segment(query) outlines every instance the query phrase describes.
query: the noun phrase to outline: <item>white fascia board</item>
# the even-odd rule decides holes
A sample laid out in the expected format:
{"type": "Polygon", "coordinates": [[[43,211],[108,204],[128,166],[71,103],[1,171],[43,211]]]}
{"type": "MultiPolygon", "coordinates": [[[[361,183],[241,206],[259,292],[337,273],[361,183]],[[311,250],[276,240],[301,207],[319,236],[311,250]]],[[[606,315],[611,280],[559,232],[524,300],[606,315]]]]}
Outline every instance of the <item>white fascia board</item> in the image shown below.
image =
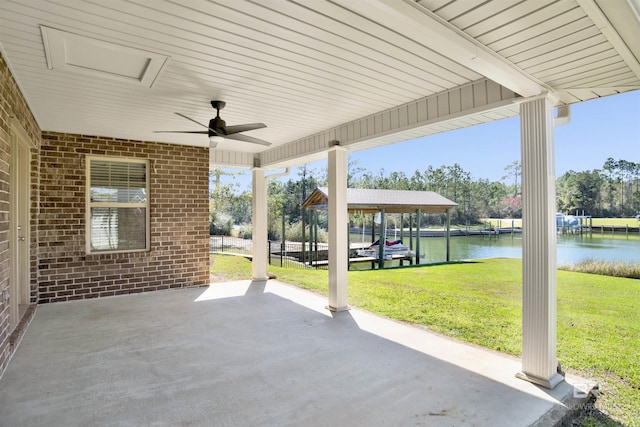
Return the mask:
{"type": "Polygon", "coordinates": [[[524,97],[535,96],[551,89],[511,63],[425,8],[409,1],[383,0],[354,1],[350,0],[334,0],[341,6],[376,22],[382,23],[389,28],[403,35],[423,44],[430,49],[484,76],[524,97]]]}

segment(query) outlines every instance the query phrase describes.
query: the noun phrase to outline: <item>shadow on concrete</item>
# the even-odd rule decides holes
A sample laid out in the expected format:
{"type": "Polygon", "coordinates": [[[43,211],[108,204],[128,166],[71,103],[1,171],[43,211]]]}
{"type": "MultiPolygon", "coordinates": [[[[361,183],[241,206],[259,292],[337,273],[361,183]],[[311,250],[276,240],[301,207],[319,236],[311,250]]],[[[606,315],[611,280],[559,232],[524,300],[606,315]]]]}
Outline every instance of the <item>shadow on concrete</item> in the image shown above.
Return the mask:
{"type": "Polygon", "coordinates": [[[513,377],[519,364],[515,359],[445,339],[425,331],[357,310],[332,314],[323,308],[327,301],[316,295],[275,282],[244,282],[213,285],[209,288],[169,291],[40,306],[31,326],[0,382],[0,425],[49,426],[53,425],[256,426],[409,426],[421,425],[460,426],[464,425],[529,426],[558,404],[562,391],[547,392],[513,377]],[[497,380],[485,372],[496,372],[497,380]]]}

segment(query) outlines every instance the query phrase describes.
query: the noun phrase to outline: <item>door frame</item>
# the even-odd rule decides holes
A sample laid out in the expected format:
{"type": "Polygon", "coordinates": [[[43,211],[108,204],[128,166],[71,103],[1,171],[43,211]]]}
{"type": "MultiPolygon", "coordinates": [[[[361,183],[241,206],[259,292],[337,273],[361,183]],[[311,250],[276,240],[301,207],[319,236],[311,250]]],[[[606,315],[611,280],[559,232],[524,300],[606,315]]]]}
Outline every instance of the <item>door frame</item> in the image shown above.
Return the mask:
{"type": "Polygon", "coordinates": [[[19,323],[20,319],[31,301],[31,273],[30,269],[31,245],[31,175],[31,148],[34,147],[29,136],[17,119],[12,116],[10,130],[10,148],[9,199],[9,255],[10,259],[9,290],[9,332],[13,331],[19,323]]]}

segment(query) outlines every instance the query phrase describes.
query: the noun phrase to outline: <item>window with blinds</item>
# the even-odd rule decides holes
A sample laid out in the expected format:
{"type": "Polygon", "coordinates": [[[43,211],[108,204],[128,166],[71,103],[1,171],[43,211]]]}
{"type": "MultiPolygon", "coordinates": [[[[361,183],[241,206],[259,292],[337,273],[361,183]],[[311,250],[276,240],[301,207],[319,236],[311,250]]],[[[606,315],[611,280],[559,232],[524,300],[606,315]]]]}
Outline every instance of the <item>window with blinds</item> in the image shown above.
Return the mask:
{"type": "Polygon", "coordinates": [[[150,237],[149,228],[149,165],[147,160],[93,157],[87,157],[87,253],[94,253],[148,250],[150,237]]]}

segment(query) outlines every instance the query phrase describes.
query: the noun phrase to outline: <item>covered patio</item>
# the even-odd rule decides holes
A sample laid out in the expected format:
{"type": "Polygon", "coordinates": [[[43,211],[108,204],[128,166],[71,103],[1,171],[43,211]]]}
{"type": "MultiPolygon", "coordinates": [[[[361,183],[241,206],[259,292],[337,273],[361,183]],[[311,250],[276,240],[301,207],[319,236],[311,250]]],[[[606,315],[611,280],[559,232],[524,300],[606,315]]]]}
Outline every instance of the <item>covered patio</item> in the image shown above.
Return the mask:
{"type": "MultiPolygon", "coordinates": [[[[472,421],[497,403],[510,417],[507,424],[533,422],[555,403],[547,398],[566,389],[556,355],[556,250],[554,128],[571,120],[571,104],[640,89],[640,6],[637,0],[487,1],[466,0],[274,1],[268,0],[164,1],[3,0],[0,4],[0,149],[5,161],[0,162],[0,219],[0,322],[1,424],[12,414],[42,422],[85,399],[94,398],[88,410],[108,420],[137,415],[106,405],[114,395],[135,411],[126,395],[127,375],[146,371],[138,391],[150,407],[186,399],[176,413],[205,415],[210,409],[223,420],[244,401],[247,419],[231,419],[228,424],[270,422],[260,400],[272,386],[281,395],[272,405],[291,399],[297,410],[279,406],[275,421],[316,409],[314,423],[330,417],[337,422],[352,409],[363,416],[382,395],[405,416],[445,418],[444,412],[472,421]],[[385,322],[384,353],[350,356],[348,336],[372,350],[379,336],[361,331],[357,310],[349,311],[347,269],[347,182],[349,153],[515,116],[520,116],[523,220],[523,341],[521,362],[492,356],[480,371],[452,360],[478,353],[473,348],[432,345],[426,355],[409,344],[408,349],[385,339],[406,327],[385,322]],[[327,159],[329,239],[328,307],[334,314],[301,307],[259,290],[267,275],[267,182],[273,171],[319,159],[327,159]],[[252,170],[253,279],[259,295],[195,302],[209,278],[208,227],[208,173],[221,165],[252,170]],[[316,325],[324,339],[310,344],[333,353],[293,372],[285,348],[297,342],[273,348],[261,333],[295,335],[316,325]],[[168,334],[190,324],[199,333],[172,350],[172,336],[154,342],[144,323],[168,334]],[[474,400],[466,416],[458,397],[485,399],[485,386],[500,393],[492,404],[474,400]],[[190,287],[182,304],[178,292],[106,299],[112,296],[190,287]],[[310,389],[304,387],[311,366],[327,366],[330,377],[317,376],[310,389]],[[145,302],[165,297],[163,315],[145,315],[145,302]],[[420,410],[406,396],[429,395],[433,404],[420,410]],[[365,366],[364,380],[352,388],[348,379],[365,366]],[[187,399],[191,384],[198,380],[200,399],[187,399]],[[236,304],[228,319],[216,310],[224,304],[236,304]],[[285,321],[291,308],[298,317],[296,331],[285,321]],[[396,375],[380,385],[378,374],[388,368],[396,375]],[[526,399],[522,412],[515,412],[511,399],[526,399]],[[256,361],[264,362],[275,376],[263,376],[256,361]],[[137,308],[121,316],[121,306],[133,301],[137,308]],[[114,328],[96,335],[101,319],[114,328]],[[44,388],[44,377],[67,386],[44,388]],[[100,384],[94,389],[93,375],[103,369],[100,384]],[[225,370],[220,383],[203,383],[225,370]],[[436,403],[444,391],[452,393],[445,404],[436,403]],[[227,395],[235,381],[247,385],[227,395]],[[397,392],[401,377],[411,387],[397,392]],[[199,315],[210,327],[205,330],[197,321],[199,315]],[[152,352],[162,363],[142,356],[152,352]],[[206,348],[207,338],[220,344],[206,348]],[[544,391],[522,379],[555,391],[544,391]],[[176,396],[166,393],[178,385],[176,396]]],[[[429,163],[428,137],[419,154],[429,163]]]]}
{"type": "Polygon", "coordinates": [[[427,425],[450,426],[549,426],[580,400],[573,398],[573,378],[550,391],[515,378],[519,360],[356,309],[339,313],[328,312],[325,298],[272,280],[265,282],[242,281],[213,284],[207,288],[193,288],[41,306],[0,383],[0,426],[28,425],[32,427],[97,425],[212,426],[404,426],[427,425]]]}

